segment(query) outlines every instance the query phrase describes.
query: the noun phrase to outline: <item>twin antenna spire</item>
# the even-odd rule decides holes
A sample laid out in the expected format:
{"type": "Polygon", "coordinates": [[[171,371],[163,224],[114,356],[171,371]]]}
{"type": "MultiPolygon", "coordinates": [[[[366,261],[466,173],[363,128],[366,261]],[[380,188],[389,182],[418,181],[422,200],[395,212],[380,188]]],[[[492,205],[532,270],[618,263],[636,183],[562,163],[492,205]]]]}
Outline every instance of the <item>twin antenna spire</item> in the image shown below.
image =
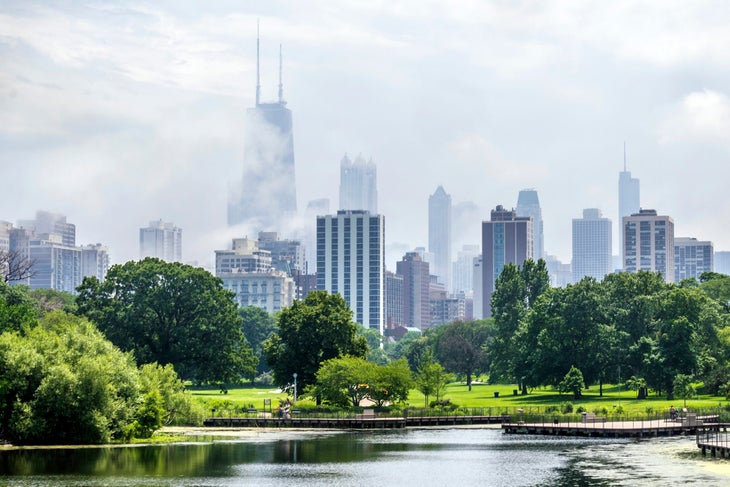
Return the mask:
{"type": "MultiPolygon", "coordinates": [[[[260,40],[259,23],[257,19],[257,31],[256,54],[256,106],[260,106],[260,93],[261,89],[260,82],[260,40]]],[[[283,105],[283,94],[282,71],[282,46],[280,43],[279,58],[279,74],[278,97],[278,103],[283,105]]]]}

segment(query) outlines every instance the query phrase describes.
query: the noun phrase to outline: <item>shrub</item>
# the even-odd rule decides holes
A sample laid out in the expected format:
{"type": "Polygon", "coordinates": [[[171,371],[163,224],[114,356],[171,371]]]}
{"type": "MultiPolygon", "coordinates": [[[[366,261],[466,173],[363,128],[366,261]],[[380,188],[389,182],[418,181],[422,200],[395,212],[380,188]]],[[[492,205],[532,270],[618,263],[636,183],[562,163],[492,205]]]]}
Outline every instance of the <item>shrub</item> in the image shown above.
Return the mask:
{"type": "Polygon", "coordinates": [[[586,408],[585,407],[581,405],[576,409],[576,413],[581,413],[586,412],[586,408]]]}
{"type": "Polygon", "coordinates": [[[561,403],[560,408],[561,412],[564,414],[568,414],[573,412],[573,404],[569,402],[563,402],[565,403],[561,403]]]}

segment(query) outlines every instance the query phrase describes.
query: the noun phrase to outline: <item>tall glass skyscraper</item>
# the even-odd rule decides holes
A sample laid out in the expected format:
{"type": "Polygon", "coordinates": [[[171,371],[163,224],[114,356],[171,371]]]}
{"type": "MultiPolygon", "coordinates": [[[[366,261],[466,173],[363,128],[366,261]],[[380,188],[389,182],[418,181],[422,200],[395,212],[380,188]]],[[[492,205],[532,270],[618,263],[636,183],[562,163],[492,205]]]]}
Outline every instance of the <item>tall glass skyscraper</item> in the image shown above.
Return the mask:
{"type": "Polygon", "coordinates": [[[536,189],[527,189],[519,191],[516,213],[517,217],[531,217],[533,221],[533,247],[532,251],[533,259],[537,260],[544,257],[544,248],[543,223],[538,195],[536,189]]]}
{"type": "Polygon", "coordinates": [[[377,215],[377,169],[371,158],[367,163],[361,156],[356,157],[354,161],[350,161],[346,153],[341,161],[340,184],[339,201],[340,205],[339,210],[364,210],[377,215]]]}
{"type": "Polygon", "coordinates": [[[248,230],[255,234],[262,230],[282,230],[289,218],[295,215],[297,210],[292,120],[292,112],[286,106],[283,95],[281,52],[280,50],[278,101],[263,104],[260,100],[259,55],[259,42],[257,38],[257,81],[255,106],[247,110],[244,153],[244,167],[243,176],[239,184],[231,189],[228,207],[228,226],[245,224],[248,230]]]}
{"type": "Polygon", "coordinates": [[[608,274],[612,272],[612,223],[610,219],[602,217],[601,211],[597,208],[583,209],[583,219],[572,219],[572,264],[573,282],[579,282],[582,278],[587,276],[592,277],[600,281],[608,274]]]}
{"type": "Polygon", "coordinates": [[[429,250],[434,256],[434,265],[431,271],[445,287],[447,290],[451,290],[451,263],[452,215],[451,196],[447,194],[442,186],[438,186],[434,194],[429,197],[429,250]]]}
{"type": "Polygon", "coordinates": [[[618,186],[619,192],[619,212],[618,216],[619,234],[619,253],[622,263],[624,260],[625,251],[624,242],[624,228],[622,222],[624,217],[630,216],[640,211],[640,184],[639,179],[631,177],[631,172],[627,171],[625,145],[624,148],[624,170],[619,173],[619,182],[618,186]]]}

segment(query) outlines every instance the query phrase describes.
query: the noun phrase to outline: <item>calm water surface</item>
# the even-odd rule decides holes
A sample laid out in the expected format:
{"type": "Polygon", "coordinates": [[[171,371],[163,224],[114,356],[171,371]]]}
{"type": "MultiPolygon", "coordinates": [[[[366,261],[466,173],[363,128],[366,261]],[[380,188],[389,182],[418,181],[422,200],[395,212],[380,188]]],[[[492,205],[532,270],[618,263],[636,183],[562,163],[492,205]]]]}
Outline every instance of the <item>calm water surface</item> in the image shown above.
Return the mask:
{"type": "Polygon", "coordinates": [[[730,461],[701,458],[692,436],[644,440],[585,439],[505,435],[498,429],[466,428],[363,432],[321,432],[265,431],[250,433],[244,438],[212,439],[203,443],[126,447],[33,449],[0,451],[0,484],[24,486],[155,486],[159,485],[206,486],[252,485],[261,486],[304,485],[321,486],[438,485],[553,486],[604,486],[627,485],[658,486],[683,484],[709,486],[730,486],[730,461]]]}

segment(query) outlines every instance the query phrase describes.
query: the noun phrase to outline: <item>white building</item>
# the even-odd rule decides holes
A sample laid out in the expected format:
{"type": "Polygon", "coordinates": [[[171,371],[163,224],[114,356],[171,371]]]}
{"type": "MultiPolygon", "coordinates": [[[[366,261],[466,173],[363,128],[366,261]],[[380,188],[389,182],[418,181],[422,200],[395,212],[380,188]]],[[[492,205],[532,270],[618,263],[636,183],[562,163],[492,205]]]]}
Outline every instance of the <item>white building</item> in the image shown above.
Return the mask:
{"type": "Polygon", "coordinates": [[[694,278],[698,280],[703,272],[713,272],[714,267],[713,262],[714,258],[713,245],[711,241],[699,241],[695,238],[677,237],[674,241],[674,259],[675,269],[674,280],[678,283],[682,280],[688,278],[694,278]]]}
{"type": "Polygon", "coordinates": [[[109,268],[109,256],[108,247],[98,243],[94,245],[90,244],[81,247],[81,269],[82,277],[93,276],[100,280],[98,281],[103,281],[109,268]]]}
{"type": "Polygon", "coordinates": [[[623,218],[623,247],[625,251],[623,263],[623,268],[625,272],[633,273],[642,270],[661,273],[666,282],[674,282],[675,275],[674,268],[674,222],[669,216],[658,215],[655,210],[642,209],[638,212],[623,218]]]}
{"type": "Polygon", "coordinates": [[[367,163],[360,155],[352,162],[346,154],[341,161],[341,172],[339,198],[339,210],[364,210],[374,215],[378,212],[377,197],[377,169],[371,158],[367,163]]]}
{"type": "Polygon", "coordinates": [[[429,251],[435,256],[431,270],[433,275],[437,276],[439,282],[443,284],[447,290],[451,290],[451,267],[452,213],[451,196],[447,194],[442,186],[438,186],[434,194],[429,197],[428,205],[429,211],[429,251]]]}
{"type": "Polygon", "coordinates": [[[572,264],[573,282],[578,282],[584,277],[588,276],[600,281],[608,274],[612,272],[612,223],[610,219],[602,217],[601,211],[597,208],[583,209],[583,219],[572,219],[572,264]]]}
{"type": "Polygon", "coordinates": [[[148,227],[140,228],[139,236],[140,248],[140,260],[149,257],[158,258],[170,262],[182,262],[182,229],[178,228],[171,222],[159,221],[151,221],[148,227]]]}

